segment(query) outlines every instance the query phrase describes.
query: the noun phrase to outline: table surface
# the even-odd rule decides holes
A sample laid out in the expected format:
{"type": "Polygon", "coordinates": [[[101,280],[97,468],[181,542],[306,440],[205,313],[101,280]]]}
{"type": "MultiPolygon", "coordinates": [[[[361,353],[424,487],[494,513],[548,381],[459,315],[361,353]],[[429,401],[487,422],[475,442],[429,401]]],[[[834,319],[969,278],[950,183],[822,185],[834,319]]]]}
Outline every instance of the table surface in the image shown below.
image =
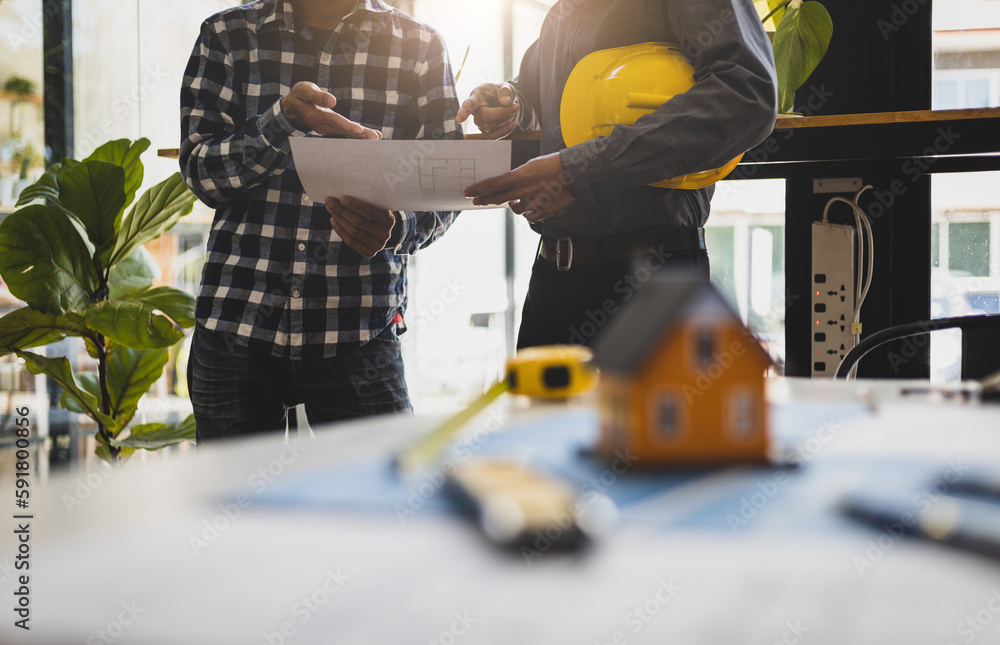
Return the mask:
{"type": "MultiPolygon", "coordinates": [[[[537,558],[497,551],[435,491],[433,480],[399,483],[389,472],[389,457],[435,420],[400,417],[369,420],[318,430],[315,438],[297,437],[287,444],[274,437],[204,447],[156,464],[135,463],[109,475],[63,475],[32,491],[31,632],[13,627],[15,535],[8,527],[0,535],[1,642],[161,644],[350,643],[806,643],[1000,643],[1000,561],[913,538],[898,538],[844,517],[837,509],[844,495],[915,475],[932,484],[948,469],[1000,466],[1000,407],[899,394],[902,384],[774,379],[769,384],[774,442],[804,461],[799,469],[736,468],[668,473],[628,472],[617,475],[579,451],[595,437],[596,416],[589,405],[539,406],[507,399],[473,421],[456,456],[504,454],[571,479],[585,498],[598,489],[619,503],[620,523],[586,551],[566,554],[540,548],[537,558]]],[[[0,499],[12,499],[11,474],[4,474],[0,499]]]]}

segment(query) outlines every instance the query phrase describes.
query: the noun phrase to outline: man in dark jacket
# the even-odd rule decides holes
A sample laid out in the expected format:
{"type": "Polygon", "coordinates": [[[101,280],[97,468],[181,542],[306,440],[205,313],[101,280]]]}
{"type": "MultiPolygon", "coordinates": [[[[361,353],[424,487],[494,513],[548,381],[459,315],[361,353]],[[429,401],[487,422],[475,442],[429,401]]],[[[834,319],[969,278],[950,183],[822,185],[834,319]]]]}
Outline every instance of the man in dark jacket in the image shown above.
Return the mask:
{"type": "Polygon", "coordinates": [[[508,174],[471,187],[466,194],[482,204],[505,204],[528,219],[542,237],[525,304],[517,346],[591,342],[601,327],[657,268],[683,269],[709,276],[703,228],[709,214],[713,187],[690,190],[656,188],[648,185],[668,178],[720,167],[764,139],[772,130],[777,110],[776,81],[771,47],[751,0],[562,0],[550,8],[539,37],[524,56],[518,78],[507,85],[487,84],[477,87],[459,112],[459,123],[471,116],[489,139],[504,138],[516,130],[542,129],[541,156],[508,174]],[[568,148],[564,143],[560,115],[563,88],[578,61],[595,51],[652,42],[677,44],[694,66],[695,86],[630,126],[618,125],[611,134],[568,148]]]}

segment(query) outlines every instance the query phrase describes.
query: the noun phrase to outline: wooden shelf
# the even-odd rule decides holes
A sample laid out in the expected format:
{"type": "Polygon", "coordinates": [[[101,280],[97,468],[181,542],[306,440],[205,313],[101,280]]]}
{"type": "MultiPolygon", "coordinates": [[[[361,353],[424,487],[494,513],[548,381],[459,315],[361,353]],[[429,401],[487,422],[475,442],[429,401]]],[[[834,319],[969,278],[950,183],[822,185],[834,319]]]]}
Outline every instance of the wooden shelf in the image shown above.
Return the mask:
{"type": "MultiPolygon", "coordinates": [[[[778,178],[815,170],[797,166],[804,163],[864,164],[889,159],[934,158],[933,172],[950,172],[1000,169],[1000,135],[1000,107],[956,110],[930,110],[812,116],[781,116],[776,119],[773,135],[745,155],[743,161],[730,178],[778,178]],[[941,139],[942,127],[948,131],[948,137],[941,139]]],[[[538,155],[538,143],[541,133],[533,131],[515,137],[513,159],[515,167],[538,155]]],[[[175,159],[179,157],[179,149],[159,149],[158,156],[175,159]]],[[[470,140],[482,140],[482,134],[472,134],[465,137],[470,140]]]]}
{"type": "Polygon", "coordinates": [[[913,174],[1000,170],[1000,108],[929,111],[910,111],[805,117],[781,117],[770,137],[747,153],[729,179],[795,178],[855,176],[902,168],[913,174]]]}
{"type": "Polygon", "coordinates": [[[803,117],[795,116],[779,116],[776,121],[775,129],[827,127],[903,123],[935,122],[990,118],[1000,118],[1000,108],[976,108],[978,109],[904,111],[803,117]]]}
{"type": "Polygon", "coordinates": [[[14,102],[22,101],[32,103],[38,105],[43,105],[43,98],[41,95],[35,94],[24,96],[14,94],[0,91],[0,100],[4,100],[14,102]]]}

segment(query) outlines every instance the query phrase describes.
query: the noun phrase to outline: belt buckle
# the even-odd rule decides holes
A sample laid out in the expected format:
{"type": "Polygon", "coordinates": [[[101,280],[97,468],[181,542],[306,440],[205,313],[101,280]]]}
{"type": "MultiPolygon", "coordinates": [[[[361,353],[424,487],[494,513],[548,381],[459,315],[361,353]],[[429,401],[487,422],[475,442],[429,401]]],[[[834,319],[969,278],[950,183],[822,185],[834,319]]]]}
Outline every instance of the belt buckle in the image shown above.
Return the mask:
{"type": "Polygon", "coordinates": [[[573,246],[572,239],[568,237],[558,238],[556,243],[555,262],[558,271],[564,272],[571,269],[573,257],[573,246]]]}

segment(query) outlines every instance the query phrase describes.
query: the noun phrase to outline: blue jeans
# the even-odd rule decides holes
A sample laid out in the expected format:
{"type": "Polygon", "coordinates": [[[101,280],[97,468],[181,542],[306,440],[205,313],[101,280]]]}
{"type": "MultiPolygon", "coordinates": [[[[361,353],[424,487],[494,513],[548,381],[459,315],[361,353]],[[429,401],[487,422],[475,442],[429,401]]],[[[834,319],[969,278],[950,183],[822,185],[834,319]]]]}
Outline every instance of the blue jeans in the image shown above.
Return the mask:
{"type": "Polygon", "coordinates": [[[284,430],[286,414],[291,407],[303,403],[309,423],[314,426],[359,417],[412,411],[405,381],[400,343],[391,327],[355,351],[329,358],[296,360],[279,358],[230,343],[226,335],[197,326],[195,330],[188,365],[189,390],[196,420],[198,442],[241,437],[263,433],[284,430]]]}

